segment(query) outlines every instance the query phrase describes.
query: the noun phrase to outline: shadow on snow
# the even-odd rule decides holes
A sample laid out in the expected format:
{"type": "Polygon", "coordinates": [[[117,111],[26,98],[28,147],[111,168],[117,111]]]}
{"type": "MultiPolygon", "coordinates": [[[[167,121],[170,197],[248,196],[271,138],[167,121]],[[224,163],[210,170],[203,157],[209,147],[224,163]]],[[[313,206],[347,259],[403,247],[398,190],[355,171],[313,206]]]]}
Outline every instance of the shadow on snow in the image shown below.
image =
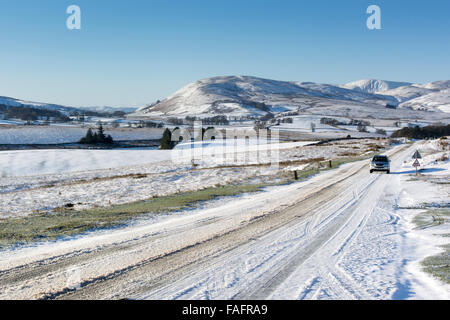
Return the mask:
{"type": "MultiPolygon", "coordinates": [[[[417,171],[420,173],[424,173],[439,172],[444,171],[447,169],[437,168],[431,168],[429,169],[422,169],[417,171]]],[[[415,174],[416,172],[416,170],[409,170],[407,171],[391,172],[391,174],[415,174]]]]}

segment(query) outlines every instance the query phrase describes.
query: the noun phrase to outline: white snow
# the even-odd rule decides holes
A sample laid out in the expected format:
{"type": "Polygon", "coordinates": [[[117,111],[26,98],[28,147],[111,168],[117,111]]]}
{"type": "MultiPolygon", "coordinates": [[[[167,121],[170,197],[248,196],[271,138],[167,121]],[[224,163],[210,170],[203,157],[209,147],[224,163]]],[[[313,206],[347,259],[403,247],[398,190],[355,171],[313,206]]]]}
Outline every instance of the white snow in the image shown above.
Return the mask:
{"type": "Polygon", "coordinates": [[[437,111],[439,110],[443,112],[450,113],[450,89],[445,89],[440,91],[427,94],[407,101],[400,104],[400,108],[404,108],[408,107],[414,109],[437,111]]]}
{"type": "MultiPolygon", "coordinates": [[[[72,126],[54,125],[56,126],[33,126],[4,128],[0,127],[0,144],[51,144],[74,143],[78,142],[82,137],[86,136],[87,128],[72,126]]],[[[145,140],[160,139],[162,135],[162,130],[160,129],[147,128],[141,129],[133,129],[122,128],[118,129],[106,129],[104,134],[110,134],[116,141],[125,140],[145,140]]]]}
{"type": "Polygon", "coordinates": [[[246,76],[231,76],[229,77],[217,77],[201,80],[187,85],[156,105],[146,108],[139,109],[133,116],[195,116],[204,117],[219,114],[230,116],[240,116],[245,115],[260,116],[266,114],[266,110],[260,106],[258,107],[255,103],[263,103],[273,112],[295,111],[300,107],[318,103],[329,103],[333,104],[348,103],[374,104],[379,106],[396,100],[392,97],[373,94],[326,84],[318,84],[307,82],[298,82],[278,81],[246,76]]]}
{"type": "Polygon", "coordinates": [[[342,87],[354,90],[359,91],[370,93],[380,93],[400,87],[407,86],[411,85],[411,83],[405,82],[399,82],[380,80],[371,79],[367,80],[360,80],[352,82],[342,85],[342,87]]]}
{"type": "MultiPolygon", "coordinates": [[[[212,203],[202,208],[156,217],[114,230],[101,231],[64,240],[37,244],[13,250],[0,251],[0,271],[43,259],[78,252],[91,252],[106,246],[138,239],[149,239],[145,246],[98,257],[83,264],[80,281],[106,275],[146,260],[151,255],[160,256],[200,242],[215,234],[219,234],[280,208],[292,206],[300,195],[315,195],[324,185],[341,180],[343,176],[350,176],[333,199],[314,208],[305,217],[287,224],[248,243],[211,258],[206,267],[192,270],[156,290],[140,293],[129,298],[148,299],[222,299],[239,298],[243,292],[267,299],[450,299],[450,287],[422,271],[419,261],[442,250],[437,247],[447,241],[438,234],[450,233],[448,225],[428,230],[416,230],[412,222],[413,217],[422,211],[407,209],[425,203],[449,203],[449,184],[436,184],[431,181],[438,178],[448,182],[450,162],[439,160],[450,151],[441,140],[419,143],[408,147],[398,146],[388,152],[389,156],[402,148],[400,153],[392,157],[392,175],[370,174],[366,170],[359,172],[359,168],[367,168],[367,161],[347,164],[338,169],[324,172],[308,180],[288,185],[269,188],[264,192],[212,203]],[[414,179],[411,156],[417,147],[423,153],[424,179],[414,179]],[[278,279],[265,297],[266,287],[258,288],[271,279],[278,279]],[[172,232],[162,240],[151,241],[152,235],[163,233],[172,232]],[[198,222],[217,219],[218,223],[202,225],[198,222]]],[[[190,185],[211,183],[238,176],[245,177],[264,174],[237,169],[214,171],[202,176],[202,171],[182,172],[177,166],[162,169],[157,162],[150,166],[130,167],[127,172],[139,172],[143,169],[168,175],[172,184],[180,181],[179,188],[198,179],[190,185]]],[[[51,291],[66,283],[66,272],[55,272],[27,282],[27,287],[20,283],[0,289],[0,298],[40,296],[40,292],[51,291]]],[[[280,159],[290,159],[304,155],[312,158],[321,153],[326,156],[331,152],[335,156],[341,148],[337,145],[330,145],[314,153],[312,147],[302,146],[282,150],[280,159]]],[[[56,186],[53,192],[60,191],[68,199],[76,199],[69,187],[56,186]]],[[[116,181],[103,187],[108,198],[120,184],[116,181]]],[[[147,181],[147,187],[153,179],[160,188],[168,188],[163,179],[153,178],[147,181]]],[[[92,192],[84,185],[79,190],[80,194],[92,192]]],[[[139,190],[125,186],[126,193],[135,193],[139,190]]],[[[43,197],[51,197],[45,190],[38,190],[43,197]]],[[[39,177],[31,177],[28,183],[41,181],[39,177]]],[[[3,205],[8,197],[7,193],[1,195],[3,205]]],[[[27,198],[25,191],[20,193],[20,197],[27,198]]],[[[138,281],[129,285],[139,287],[138,281]]],[[[123,173],[120,168],[114,174],[123,173]]],[[[36,200],[36,194],[28,199],[36,200]]]]}
{"type": "Polygon", "coordinates": [[[71,111],[75,111],[77,109],[70,107],[68,107],[60,105],[45,103],[26,101],[18,99],[8,97],[0,96],[0,104],[8,106],[18,107],[23,106],[34,108],[51,110],[63,112],[61,113],[65,114],[69,114],[71,111]]]}
{"type": "MultiPolygon", "coordinates": [[[[435,123],[441,121],[450,123],[450,118],[445,114],[450,98],[442,91],[446,89],[447,81],[443,81],[426,84],[413,84],[405,82],[398,82],[374,80],[362,80],[347,86],[341,86],[308,82],[278,81],[247,76],[230,76],[226,77],[216,77],[200,80],[189,84],[157,104],[141,108],[131,115],[130,118],[141,119],[162,119],[172,117],[184,118],[190,116],[201,118],[223,115],[232,121],[245,119],[249,117],[258,118],[270,112],[277,116],[287,113],[292,115],[307,116],[342,117],[348,119],[362,119],[371,120],[392,119],[392,122],[406,120],[411,121],[420,120],[435,123]],[[426,95],[425,103],[412,101],[426,95]],[[387,104],[397,108],[386,108],[387,104]],[[412,105],[407,105],[411,99],[412,105]]],[[[320,132],[318,136],[322,137],[324,133],[320,132]]]]}
{"type": "MultiPolygon", "coordinates": [[[[343,151],[352,149],[355,145],[350,145],[346,148],[335,146],[319,147],[306,147],[312,142],[301,142],[266,145],[246,145],[242,143],[235,148],[232,144],[228,149],[213,145],[194,149],[194,154],[182,147],[173,151],[155,150],[64,150],[12,151],[0,152],[0,197],[1,201],[0,216],[23,215],[42,210],[48,210],[70,203],[80,203],[79,208],[105,205],[105,198],[110,205],[148,199],[153,196],[162,196],[243,181],[277,173],[277,165],[270,166],[272,161],[291,161],[291,160],[335,157],[336,150],[343,151]],[[201,170],[193,170],[191,159],[195,160],[196,168],[201,170]],[[132,177],[137,174],[143,175],[139,180],[132,177]],[[250,166],[253,164],[268,164],[265,166],[250,166]],[[247,164],[248,167],[233,167],[247,164]]],[[[197,147],[204,143],[195,143],[197,147]]]]}
{"type": "Polygon", "coordinates": [[[4,151],[0,152],[0,171],[4,176],[13,177],[20,177],[36,175],[61,174],[72,172],[79,172],[104,169],[125,167],[135,165],[139,165],[170,160],[171,156],[170,151],[163,151],[151,149],[147,149],[136,150],[132,149],[96,150],[66,150],[56,149],[54,150],[36,150],[14,151],[4,151]]]}
{"type": "MultiPolygon", "coordinates": [[[[394,164],[394,175],[382,176],[377,179],[368,175],[352,186],[347,195],[319,208],[312,219],[282,228],[255,241],[230,252],[224,257],[212,261],[206,270],[194,270],[178,281],[170,284],[154,292],[149,292],[136,298],[147,299],[223,299],[240,298],[239,294],[256,283],[265,281],[265,274],[275,274],[283,280],[274,289],[268,299],[429,299],[450,299],[450,287],[422,271],[419,262],[427,256],[438,254],[441,250],[436,246],[446,243],[445,238],[440,238],[436,233],[447,233],[450,229],[448,225],[442,230],[431,230],[425,233],[414,229],[411,220],[417,212],[408,212],[404,210],[395,210],[393,206],[396,202],[409,201],[417,204],[427,201],[448,201],[449,197],[448,188],[445,190],[435,185],[409,181],[410,176],[402,170],[402,162],[398,160],[410,158],[413,150],[408,148],[394,164]],[[352,213],[347,221],[337,233],[301,264],[287,277],[279,276],[285,269],[281,267],[291,261],[298,260],[298,254],[316,240],[331,222],[344,218],[348,213],[352,213]]],[[[444,166],[448,175],[450,167],[447,162],[444,166]]],[[[255,297],[259,298],[257,289],[255,297]]]]}

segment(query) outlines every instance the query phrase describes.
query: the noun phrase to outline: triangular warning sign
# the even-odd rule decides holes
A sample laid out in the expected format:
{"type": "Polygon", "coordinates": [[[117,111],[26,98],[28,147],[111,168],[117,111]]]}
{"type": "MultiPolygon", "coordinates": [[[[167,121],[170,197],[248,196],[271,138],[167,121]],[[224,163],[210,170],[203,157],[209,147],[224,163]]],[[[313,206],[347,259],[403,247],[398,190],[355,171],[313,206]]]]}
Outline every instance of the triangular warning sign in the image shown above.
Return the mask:
{"type": "Polygon", "coordinates": [[[422,159],[422,158],[418,150],[417,149],[412,158],[415,159],[422,159]]]}
{"type": "Polygon", "coordinates": [[[420,163],[418,159],[417,158],[413,164],[413,167],[419,167],[420,165],[420,163]]]}

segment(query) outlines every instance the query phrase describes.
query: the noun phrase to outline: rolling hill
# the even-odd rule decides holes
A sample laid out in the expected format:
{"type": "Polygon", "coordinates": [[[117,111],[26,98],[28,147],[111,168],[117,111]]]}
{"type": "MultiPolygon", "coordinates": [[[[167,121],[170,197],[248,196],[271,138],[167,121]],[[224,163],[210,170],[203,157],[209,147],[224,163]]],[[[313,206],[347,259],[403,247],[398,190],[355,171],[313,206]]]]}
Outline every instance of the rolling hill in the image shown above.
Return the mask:
{"type": "Polygon", "coordinates": [[[353,90],[358,91],[369,93],[380,93],[400,87],[409,86],[413,84],[406,82],[385,81],[385,80],[368,79],[370,80],[360,80],[348,83],[341,86],[341,87],[353,90]]]}
{"type": "Polygon", "coordinates": [[[447,87],[447,81],[436,82],[423,85],[417,85],[404,82],[398,82],[374,80],[363,80],[344,85],[335,85],[304,82],[280,81],[247,76],[225,76],[204,79],[189,84],[162,101],[152,105],[138,109],[131,117],[183,117],[190,116],[205,117],[217,115],[225,115],[233,117],[259,117],[269,113],[298,112],[327,115],[340,115],[352,117],[381,117],[418,119],[422,117],[438,117],[430,113],[446,112],[446,108],[439,108],[440,104],[448,102],[445,93],[441,91],[447,87]],[[413,100],[420,97],[427,101],[424,108],[424,102],[420,100],[413,100]],[[438,92],[442,94],[427,96],[438,92]],[[425,112],[420,114],[417,110],[425,112]]]}
{"type": "Polygon", "coordinates": [[[26,107],[30,108],[48,110],[53,111],[57,111],[65,115],[68,115],[72,112],[77,110],[76,108],[59,105],[55,104],[45,103],[26,101],[18,99],[8,97],[0,96],[0,105],[3,105],[7,107],[26,107]]]}

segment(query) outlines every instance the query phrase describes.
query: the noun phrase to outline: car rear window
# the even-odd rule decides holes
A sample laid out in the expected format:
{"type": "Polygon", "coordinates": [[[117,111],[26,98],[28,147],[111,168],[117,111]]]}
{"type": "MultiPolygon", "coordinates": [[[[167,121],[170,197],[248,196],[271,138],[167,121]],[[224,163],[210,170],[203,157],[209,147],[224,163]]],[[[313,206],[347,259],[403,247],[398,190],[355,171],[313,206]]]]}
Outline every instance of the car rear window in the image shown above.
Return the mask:
{"type": "Polygon", "coordinates": [[[373,161],[387,161],[387,157],[385,156],[375,156],[373,159],[373,161]]]}

